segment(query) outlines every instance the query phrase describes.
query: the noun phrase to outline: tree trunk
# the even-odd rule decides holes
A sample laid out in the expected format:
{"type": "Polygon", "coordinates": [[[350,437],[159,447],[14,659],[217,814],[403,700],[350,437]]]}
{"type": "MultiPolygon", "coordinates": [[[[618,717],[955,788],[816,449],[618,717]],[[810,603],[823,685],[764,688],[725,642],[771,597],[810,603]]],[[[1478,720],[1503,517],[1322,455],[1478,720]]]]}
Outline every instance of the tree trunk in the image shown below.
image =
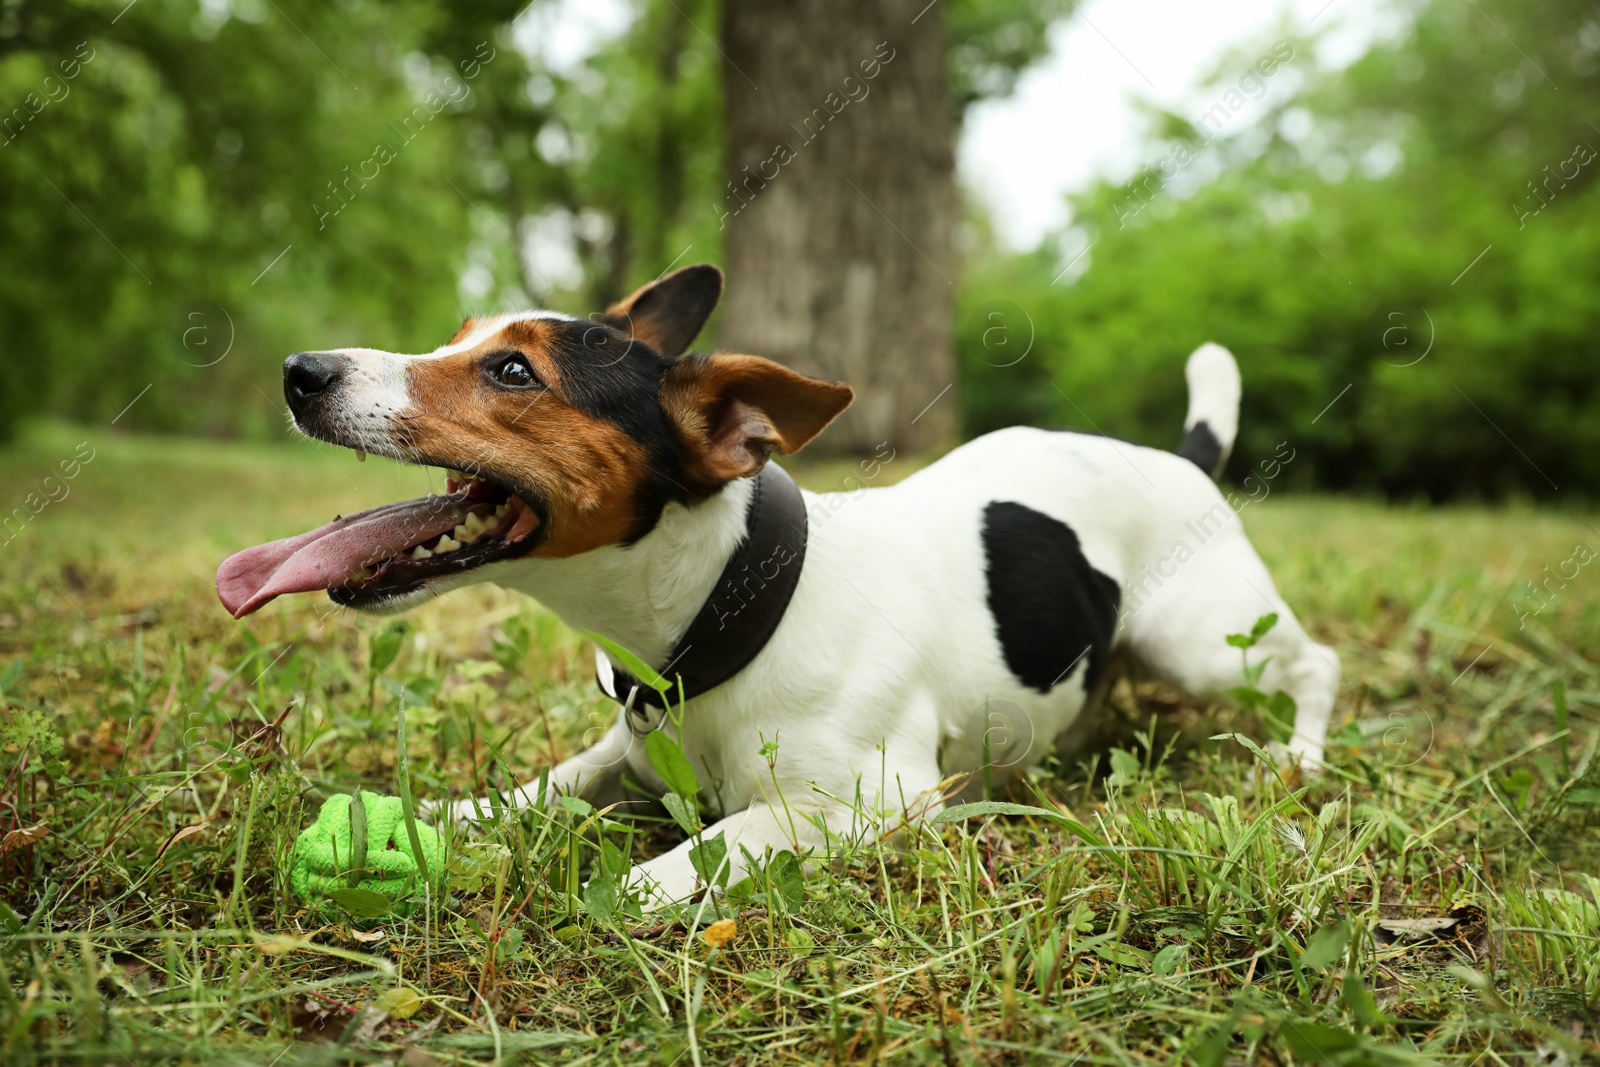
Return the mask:
{"type": "Polygon", "coordinates": [[[941,9],[925,0],[728,0],[723,4],[722,39],[730,179],[721,205],[728,287],[718,346],[773,358],[807,374],[846,381],[856,389],[856,402],[818,442],[825,448],[866,453],[887,440],[896,448],[925,449],[947,441],[956,426],[953,312],[958,204],[954,180],[954,117],[946,80],[946,46],[941,9]]]}

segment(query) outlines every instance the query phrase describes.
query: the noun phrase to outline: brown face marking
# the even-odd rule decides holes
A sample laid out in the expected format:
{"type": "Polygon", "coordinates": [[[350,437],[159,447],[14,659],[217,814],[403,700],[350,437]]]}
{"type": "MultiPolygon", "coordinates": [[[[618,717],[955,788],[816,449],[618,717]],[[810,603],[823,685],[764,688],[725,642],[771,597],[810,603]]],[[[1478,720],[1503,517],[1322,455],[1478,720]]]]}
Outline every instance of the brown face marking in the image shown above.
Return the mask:
{"type": "Polygon", "coordinates": [[[530,502],[545,524],[529,550],[535,556],[566,557],[609,545],[631,544],[650,531],[668,502],[693,504],[719,491],[730,480],[755,474],[771,452],[794,452],[818,434],[852,399],[848,386],[807,378],[770,361],[744,355],[680,356],[715,306],[723,279],[716,268],[704,265],[678,271],[644,288],[597,320],[544,315],[503,320],[468,320],[452,341],[459,345],[491,321],[499,327],[468,350],[408,360],[404,367],[408,406],[389,422],[395,440],[417,460],[483,475],[530,502]]]}
{"type": "Polygon", "coordinates": [[[453,345],[459,343],[467,337],[477,325],[479,320],[473,317],[468,317],[463,322],[461,326],[455,334],[447,343],[447,345],[453,345]]]}
{"type": "Polygon", "coordinates": [[[396,436],[420,455],[443,465],[494,475],[536,495],[548,514],[548,528],[532,556],[564,557],[627,541],[639,523],[640,489],[651,467],[645,448],[617,424],[579,409],[564,387],[563,370],[557,357],[570,322],[534,319],[514,321],[474,348],[445,356],[412,360],[405,369],[410,405],[394,423],[396,436]],[[494,386],[484,370],[514,352],[524,355],[545,388],[507,389],[494,386]]]}

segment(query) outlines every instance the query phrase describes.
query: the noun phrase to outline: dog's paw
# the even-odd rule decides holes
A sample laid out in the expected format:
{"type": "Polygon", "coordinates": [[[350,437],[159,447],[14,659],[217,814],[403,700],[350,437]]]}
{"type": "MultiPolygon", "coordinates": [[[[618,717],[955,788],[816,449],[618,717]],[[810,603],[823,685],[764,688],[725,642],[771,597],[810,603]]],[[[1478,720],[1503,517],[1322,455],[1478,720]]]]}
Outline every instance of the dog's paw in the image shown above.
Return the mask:
{"type": "Polygon", "coordinates": [[[698,876],[686,855],[671,852],[632,867],[626,877],[624,891],[638,895],[644,912],[651,912],[690,901],[703,893],[698,876]]]}

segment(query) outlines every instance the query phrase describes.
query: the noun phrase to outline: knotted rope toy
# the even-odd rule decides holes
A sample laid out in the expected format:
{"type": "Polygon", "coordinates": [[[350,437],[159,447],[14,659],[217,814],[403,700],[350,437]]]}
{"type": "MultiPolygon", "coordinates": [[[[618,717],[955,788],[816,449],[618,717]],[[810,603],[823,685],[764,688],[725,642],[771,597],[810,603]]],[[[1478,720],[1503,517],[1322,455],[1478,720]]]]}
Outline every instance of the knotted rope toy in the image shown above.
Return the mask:
{"type": "MultiPolygon", "coordinates": [[[[403,915],[410,913],[410,904],[401,899],[423,887],[423,871],[406,826],[404,805],[400,798],[359,790],[360,804],[355,804],[351,795],[334,795],[324,803],[315,822],[299,834],[292,849],[291,885],[299,899],[323,907],[330,901],[339,902],[340,890],[356,889],[374,892],[389,902],[391,912],[403,915]]],[[[444,869],[444,847],[438,830],[418,822],[415,829],[428,876],[436,888],[442,884],[444,869]]]]}

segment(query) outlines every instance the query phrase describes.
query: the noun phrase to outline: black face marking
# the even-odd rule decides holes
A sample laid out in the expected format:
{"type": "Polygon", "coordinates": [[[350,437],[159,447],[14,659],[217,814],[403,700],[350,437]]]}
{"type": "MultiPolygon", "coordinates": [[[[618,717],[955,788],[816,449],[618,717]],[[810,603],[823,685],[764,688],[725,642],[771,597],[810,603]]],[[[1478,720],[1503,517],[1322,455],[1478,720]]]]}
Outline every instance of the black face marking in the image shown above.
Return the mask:
{"type": "Polygon", "coordinates": [[[646,344],[603,322],[571,321],[558,330],[548,352],[559,369],[562,395],[577,410],[614,424],[643,447],[651,469],[640,483],[635,512],[639,519],[623,544],[632,544],[651,532],[667,502],[688,500],[682,443],[676,428],[661,405],[662,376],[671,362],[646,344]]]}
{"type": "Polygon", "coordinates": [[[1121,592],[1117,582],[1088,563],[1074,530],[1060,520],[1015,502],[992,502],[985,508],[982,535],[986,557],[987,599],[1006,664],[1021,684],[1048,694],[1086,656],[1085,691],[1093,689],[1105,669],[1117,620],[1121,592]]]}
{"type": "Polygon", "coordinates": [[[1175,454],[1194,463],[1214,479],[1220,475],[1223,457],[1222,445],[1205,420],[1200,420],[1187,432],[1175,454]]]}
{"type": "Polygon", "coordinates": [[[642,338],[664,356],[674,358],[682,354],[700,332],[719,301],[723,286],[721,271],[707,263],[683,268],[655,282],[630,297],[625,308],[614,308],[601,320],[626,334],[642,338]]]}

